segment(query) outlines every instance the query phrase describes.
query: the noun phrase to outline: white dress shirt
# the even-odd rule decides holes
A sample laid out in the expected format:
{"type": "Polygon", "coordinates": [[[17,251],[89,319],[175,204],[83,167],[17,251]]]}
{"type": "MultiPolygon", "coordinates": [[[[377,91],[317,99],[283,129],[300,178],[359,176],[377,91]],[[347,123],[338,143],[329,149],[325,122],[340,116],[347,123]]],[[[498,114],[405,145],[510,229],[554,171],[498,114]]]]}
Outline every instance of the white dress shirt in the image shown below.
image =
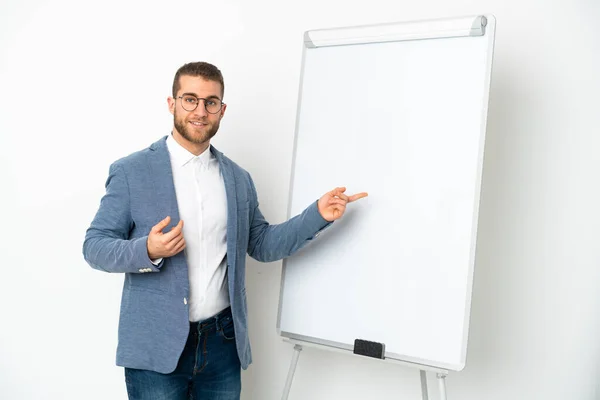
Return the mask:
{"type": "Polygon", "coordinates": [[[227,203],[224,183],[217,160],[208,149],[197,157],[177,143],[171,134],[166,141],[170,157],[180,219],[184,222],[183,235],[186,242],[185,255],[188,264],[190,288],[190,296],[188,300],[190,321],[200,321],[213,316],[230,305],[227,282],[226,251],[227,203]]]}

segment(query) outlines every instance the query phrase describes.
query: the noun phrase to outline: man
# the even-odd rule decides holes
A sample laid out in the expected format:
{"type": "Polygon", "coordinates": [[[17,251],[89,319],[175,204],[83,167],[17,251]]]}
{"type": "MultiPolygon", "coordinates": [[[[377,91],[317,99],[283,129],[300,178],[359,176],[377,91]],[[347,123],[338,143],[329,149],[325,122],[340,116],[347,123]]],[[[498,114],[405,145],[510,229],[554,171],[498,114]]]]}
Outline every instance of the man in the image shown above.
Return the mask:
{"type": "Polygon", "coordinates": [[[224,85],[221,71],[211,64],[200,62],[183,65],[176,73],[168,106],[174,117],[173,133],[148,147],[111,164],[104,195],[97,213],[86,234],[83,250],[86,261],[97,270],[125,273],[120,316],[117,364],[124,367],[129,399],[178,399],[225,400],[239,399],[241,390],[240,367],[246,369],[252,360],[247,330],[247,311],[245,285],[245,253],[260,261],[269,262],[289,256],[312,240],[319,232],[344,214],[346,204],[364,197],[366,192],[347,197],[344,188],[337,188],[326,194],[299,215],[279,225],[269,225],[259,209],[256,189],[249,174],[209,144],[216,133],[227,106],[223,103],[224,85]]]}

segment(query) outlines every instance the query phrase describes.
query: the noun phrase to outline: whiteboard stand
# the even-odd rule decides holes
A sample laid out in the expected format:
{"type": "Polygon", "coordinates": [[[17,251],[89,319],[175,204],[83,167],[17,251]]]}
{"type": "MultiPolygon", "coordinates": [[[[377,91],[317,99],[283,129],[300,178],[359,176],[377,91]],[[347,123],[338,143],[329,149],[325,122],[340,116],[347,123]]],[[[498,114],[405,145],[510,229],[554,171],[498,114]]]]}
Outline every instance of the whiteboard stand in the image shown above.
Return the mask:
{"type": "Polygon", "coordinates": [[[302,346],[298,344],[295,344],[294,351],[287,378],[283,393],[282,400],[287,400],[289,395],[295,371],[298,361],[300,353],[302,349],[302,346]]]}
{"type": "Polygon", "coordinates": [[[356,204],[343,219],[330,227],[308,251],[301,250],[283,261],[277,328],[279,335],[295,345],[283,399],[288,398],[301,350],[308,346],[356,355],[417,368],[420,372],[422,399],[428,400],[427,371],[435,374],[441,400],[446,400],[446,378],[449,371],[461,371],[466,363],[487,115],[496,23],[493,14],[464,17],[305,31],[289,199],[288,218],[299,214],[314,201],[313,195],[328,190],[333,182],[340,182],[353,191],[369,191],[369,197],[356,204]],[[331,149],[336,149],[336,163],[331,163],[331,149]]]}
{"type": "MultiPolygon", "coordinates": [[[[435,372],[440,394],[439,400],[447,400],[446,389],[446,379],[448,371],[439,368],[411,363],[388,358],[380,361],[412,367],[418,367],[420,370],[420,375],[422,400],[429,400],[428,391],[427,372],[435,372]]],[[[282,400],[288,400],[289,395],[300,354],[304,346],[318,348],[330,351],[337,351],[344,354],[349,354],[345,349],[339,349],[309,342],[305,342],[284,338],[284,341],[294,344],[292,359],[283,392],[282,400]]]]}
{"type": "Polygon", "coordinates": [[[439,386],[440,394],[440,399],[443,400],[447,400],[446,392],[446,388],[445,381],[447,374],[437,373],[437,377],[439,386]]]}
{"type": "Polygon", "coordinates": [[[420,370],[421,387],[422,397],[423,400],[429,400],[428,393],[427,380],[426,371],[422,370],[420,370]]]}

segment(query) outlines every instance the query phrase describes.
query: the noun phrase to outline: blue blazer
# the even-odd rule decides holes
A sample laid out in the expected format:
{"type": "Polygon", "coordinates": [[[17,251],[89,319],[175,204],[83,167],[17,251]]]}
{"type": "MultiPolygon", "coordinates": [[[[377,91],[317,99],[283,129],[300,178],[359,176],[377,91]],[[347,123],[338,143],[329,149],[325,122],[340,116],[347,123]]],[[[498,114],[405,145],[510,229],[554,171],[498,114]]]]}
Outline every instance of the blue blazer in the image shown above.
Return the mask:
{"type": "MultiPolygon", "coordinates": [[[[104,195],[96,215],[86,233],[83,249],[84,258],[91,267],[108,272],[125,273],[121,302],[116,363],[120,366],[166,373],[174,371],[187,339],[189,331],[188,297],[190,292],[186,259],[183,252],[164,260],[156,267],[149,259],[146,244],[150,229],[167,215],[171,216],[171,222],[166,231],[180,222],[170,160],[165,136],[150,147],[121,159],[111,165],[104,195]]],[[[329,223],[320,216],[316,201],[300,214],[282,224],[270,225],[259,210],[256,190],[250,174],[211,146],[210,150],[218,160],[225,186],[227,199],[227,254],[228,286],[236,336],[237,349],[242,368],[246,369],[252,360],[248,334],[245,270],[246,253],[257,260],[265,262],[275,261],[289,256],[312,240],[329,223]]]]}

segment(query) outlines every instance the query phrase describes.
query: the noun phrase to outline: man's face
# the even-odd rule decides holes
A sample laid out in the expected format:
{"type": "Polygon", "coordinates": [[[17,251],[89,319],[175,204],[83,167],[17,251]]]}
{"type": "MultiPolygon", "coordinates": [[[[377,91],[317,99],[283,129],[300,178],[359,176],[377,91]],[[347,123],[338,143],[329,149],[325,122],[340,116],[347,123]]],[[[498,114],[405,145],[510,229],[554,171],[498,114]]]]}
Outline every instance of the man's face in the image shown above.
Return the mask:
{"type": "MultiPolygon", "coordinates": [[[[207,112],[204,101],[200,100],[196,109],[192,111],[186,111],[182,105],[183,99],[170,97],[168,100],[169,108],[174,117],[174,134],[178,134],[185,140],[194,145],[208,144],[210,140],[217,132],[219,128],[220,121],[224,114],[227,105],[224,104],[219,112],[215,114],[211,114],[207,112]]],[[[198,98],[203,98],[208,100],[215,99],[221,100],[222,96],[222,89],[219,82],[207,80],[202,77],[197,77],[184,75],[179,78],[180,88],[176,97],[192,94],[198,98]]],[[[186,108],[191,108],[186,104],[186,108]]]]}

